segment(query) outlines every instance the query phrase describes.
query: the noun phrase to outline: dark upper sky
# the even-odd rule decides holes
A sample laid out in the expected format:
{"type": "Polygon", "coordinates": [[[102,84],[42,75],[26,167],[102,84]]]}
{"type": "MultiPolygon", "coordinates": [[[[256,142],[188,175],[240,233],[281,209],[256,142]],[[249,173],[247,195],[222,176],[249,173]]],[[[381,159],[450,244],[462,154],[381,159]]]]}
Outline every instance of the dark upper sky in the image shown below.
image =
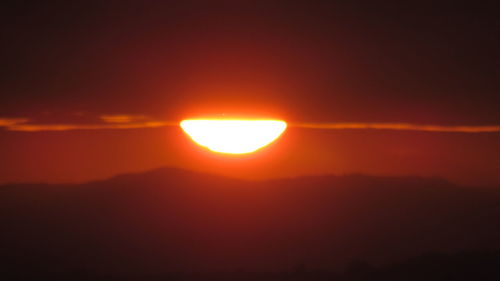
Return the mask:
{"type": "Polygon", "coordinates": [[[62,114],[73,112],[143,114],[177,120],[200,109],[217,112],[260,109],[298,121],[410,122],[452,124],[496,124],[500,122],[499,105],[499,22],[494,5],[481,0],[461,5],[455,1],[419,1],[412,3],[405,1],[352,1],[342,4],[325,1],[98,1],[33,2],[20,1],[2,9],[2,36],[1,115],[5,117],[35,115],[50,111],[62,114]]]}
{"type": "Polygon", "coordinates": [[[500,184],[499,126],[500,122],[499,35],[500,26],[496,1],[383,1],[289,1],[52,1],[13,1],[2,5],[1,13],[0,128],[0,181],[81,181],[166,165],[218,171],[250,177],[292,175],[307,173],[355,173],[439,176],[465,183],[500,184]],[[134,116],[142,120],[176,121],[188,117],[219,113],[275,116],[293,122],[409,123],[414,124],[457,126],[495,126],[497,132],[472,134],[437,132],[340,131],[292,129],[274,147],[246,160],[230,160],[196,150],[178,128],[137,129],[120,131],[94,130],[51,132],[36,132],[17,132],[8,130],[8,124],[23,122],[13,118],[25,118],[33,124],[102,124],[102,115],[134,116]]]}

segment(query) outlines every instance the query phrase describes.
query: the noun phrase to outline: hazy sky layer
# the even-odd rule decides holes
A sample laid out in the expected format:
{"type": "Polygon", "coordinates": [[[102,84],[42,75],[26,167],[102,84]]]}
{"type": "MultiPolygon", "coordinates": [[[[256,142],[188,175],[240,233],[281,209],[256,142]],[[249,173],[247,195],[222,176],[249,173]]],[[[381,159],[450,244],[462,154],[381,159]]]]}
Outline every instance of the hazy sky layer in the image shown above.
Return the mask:
{"type": "Polygon", "coordinates": [[[326,173],[411,174],[444,177],[466,183],[500,183],[499,143],[500,105],[498,21],[494,1],[483,1],[464,4],[444,1],[389,1],[366,4],[362,0],[340,5],[327,1],[232,1],[62,1],[11,4],[2,9],[2,68],[0,78],[0,154],[0,181],[82,181],[124,172],[143,170],[164,165],[180,166],[200,170],[220,170],[227,166],[235,167],[228,174],[249,177],[326,173]],[[294,123],[321,124],[315,128],[291,128],[279,142],[249,159],[228,159],[206,153],[191,144],[178,128],[169,126],[184,118],[215,114],[265,116],[280,118],[294,123]],[[341,130],[327,130],[317,128],[338,123],[351,125],[341,130]],[[392,131],[403,124],[405,131],[392,131]]]}

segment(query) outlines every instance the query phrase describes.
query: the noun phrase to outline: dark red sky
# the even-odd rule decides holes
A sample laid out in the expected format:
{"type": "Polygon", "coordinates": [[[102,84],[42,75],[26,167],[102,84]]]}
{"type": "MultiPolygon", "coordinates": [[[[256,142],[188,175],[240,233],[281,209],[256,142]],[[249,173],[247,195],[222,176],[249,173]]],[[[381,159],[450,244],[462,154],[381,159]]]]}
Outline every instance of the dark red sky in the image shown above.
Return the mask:
{"type": "Polygon", "coordinates": [[[5,124],[16,118],[29,119],[30,126],[51,125],[102,126],[102,115],[142,116],[143,120],[173,122],[195,115],[227,113],[274,116],[293,122],[336,123],[403,123],[438,126],[498,126],[500,122],[500,105],[498,20],[494,0],[460,4],[455,1],[377,1],[336,4],[330,1],[223,1],[62,1],[49,3],[15,4],[2,9],[2,58],[0,124],[4,129],[0,133],[0,181],[82,181],[167,165],[222,172],[229,175],[253,177],[325,173],[413,174],[427,176],[440,176],[464,183],[500,184],[500,137],[498,132],[481,133],[372,130],[338,130],[290,128],[276,144],[248,158],[229,158],[208,153],[195,146],[175,127],[144,128],[120,130],[105,129],[26,132],[12,131],[5,124]]]}

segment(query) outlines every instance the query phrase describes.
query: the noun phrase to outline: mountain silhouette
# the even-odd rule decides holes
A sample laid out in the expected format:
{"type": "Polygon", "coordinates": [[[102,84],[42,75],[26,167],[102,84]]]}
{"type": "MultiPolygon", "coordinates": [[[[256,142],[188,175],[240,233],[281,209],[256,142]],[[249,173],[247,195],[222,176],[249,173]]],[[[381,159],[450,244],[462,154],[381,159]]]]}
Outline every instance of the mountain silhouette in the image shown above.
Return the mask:
{"type": "Polygon", "coordinates": [[[0,186],[0,222],[3,228],[0,234],[1,270],[4,275],[19,272],[95,272],[119,274],[157,274],[169,272],[208,272],[241,270],[270,271],[289,270],[303,263],[309,268],[335,270],[343,268],[354,260],[363,260],[375,265],[382,265],[432,252],[452,253],[463,250],[500,250],[500,189],[458,186],[444,180],[413,177],[381,177],[357,175],[341,176],[313,176],[261,181],[247,181],[171,168],[163,168],[143,173],[120,175],[107,180],[78,184],[13,184],[0,186]]]}

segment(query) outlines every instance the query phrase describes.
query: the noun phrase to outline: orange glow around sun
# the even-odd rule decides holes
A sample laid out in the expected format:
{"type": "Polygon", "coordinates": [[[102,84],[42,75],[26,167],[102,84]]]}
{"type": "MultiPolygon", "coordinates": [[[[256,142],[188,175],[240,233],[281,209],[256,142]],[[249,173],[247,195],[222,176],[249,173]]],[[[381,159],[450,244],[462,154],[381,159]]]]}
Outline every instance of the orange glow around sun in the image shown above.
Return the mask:
{"type": "Polygon", "coordinates": [[[191,119],[183,120],[180,124],[181,128],[190,136],[192,140],[201,146],[205,147],[214,152],[234,154],[243,154],[253,152],[268,145],[278,138],[285,130],[287,126],[286,122],[279,120],[255,120],[233,119],[191,119]]]}

